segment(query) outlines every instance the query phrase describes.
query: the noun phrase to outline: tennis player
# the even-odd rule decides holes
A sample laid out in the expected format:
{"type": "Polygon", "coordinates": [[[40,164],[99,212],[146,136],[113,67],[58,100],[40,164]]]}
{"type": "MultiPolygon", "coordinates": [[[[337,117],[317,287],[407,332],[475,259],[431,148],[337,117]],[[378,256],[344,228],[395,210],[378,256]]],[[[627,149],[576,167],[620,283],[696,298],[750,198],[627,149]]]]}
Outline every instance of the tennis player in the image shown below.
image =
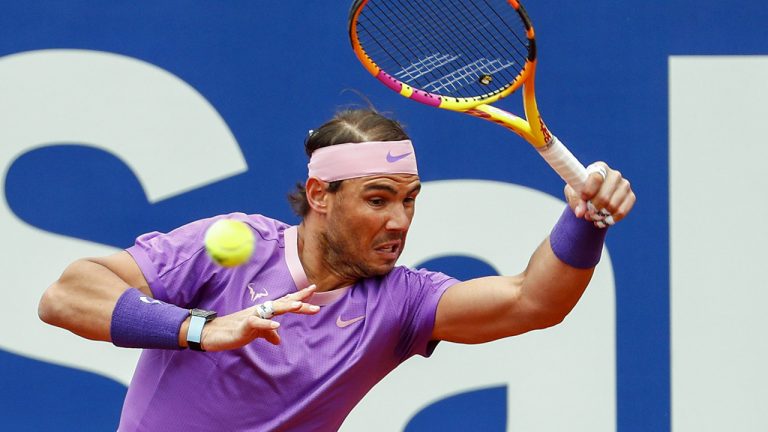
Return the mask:
{"type": "Polygon", "coordinates": [[[582,196],[566,186],[567,207],[549,235],[534,252],[526,269],[518,275],[481,278],[462,282],[441,273],[394,266],[405,245],[420,188],[415,149],[400,124],[370,110],[343,111],[308,137],[304,147],[310,157],[308,179],[289,197],[302,222],[296,227],[261,215],[231,214],[193,222],[168,233],[153,232],[140,236],[132,247],[111,256],[76,260],[45,292],[38,307],[41,320],[90,339],[109,341],[118,346],[143,349],[122,410],[119,431],[337,431],[348,413],[376,383],[402,362],[414,355],[430,356],[440,340],[472,344],[496,340],[559,324],[580,299],[598,263],[607,229],[596,228],[592,220],[606,221],[603,215],[587,210],[586,200],[612,213],[614,223],[626,216],[636,200],[627,180],[603,163],[594,164],[582,196]],[[256,251],[248,264],[232,269],[219,268],[205,254],[203,239],[206,228],[221,217],[245,221],[257,235],[256,251]]]}

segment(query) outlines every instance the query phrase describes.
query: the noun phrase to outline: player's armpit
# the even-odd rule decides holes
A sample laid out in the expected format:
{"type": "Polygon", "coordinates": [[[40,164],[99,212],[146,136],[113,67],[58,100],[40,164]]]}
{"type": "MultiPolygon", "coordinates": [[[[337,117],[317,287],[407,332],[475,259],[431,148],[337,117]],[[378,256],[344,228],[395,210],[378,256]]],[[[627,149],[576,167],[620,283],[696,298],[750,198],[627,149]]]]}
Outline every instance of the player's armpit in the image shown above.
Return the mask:
{"type": "Polygon", "coordinates": [[[520,275],[511,277],[498,276],[479,278],[455,284],[444,293],[438,305],[432,339],[471,344],[486,342],[526,332],[537,328],[534,310],[526,301],[521,292],[523,277],[520,275]]]}
{"type": "Polygon", "coordinates": [[[101,265],[107,268],[117,276],[128,284],[128,286],[136,288],[154,298],[154,296],[142,271],[132,256],[127,251],[122,251],[109,256],[96,258],[89,258],[88,260],[101,265]]]}
{"type": "Polygon", "coordinates": [[[591,278],[594,269],[577,269],[562,262],[553,254],[548,239],[541,244],[532,257],[526,270],[517,276],[496,276],[480,278],[459,283],[446,290],[438,305],[432,339],[470,344],[482,343],[520,334],[533,330],[550,327],[561,322],[573,308],[580,298],[591,278]]]}

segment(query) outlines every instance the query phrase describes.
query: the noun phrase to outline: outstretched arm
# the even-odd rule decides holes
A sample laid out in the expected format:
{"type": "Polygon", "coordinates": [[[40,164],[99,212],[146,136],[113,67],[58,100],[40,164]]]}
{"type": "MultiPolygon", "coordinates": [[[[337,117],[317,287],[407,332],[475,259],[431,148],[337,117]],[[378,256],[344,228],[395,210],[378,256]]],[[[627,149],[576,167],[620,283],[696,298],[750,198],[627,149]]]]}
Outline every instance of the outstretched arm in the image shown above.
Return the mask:
{"type": "MultiPolygon", "coordinates": [[[[519,275],[478,278],[453,285],[445,292],[438,305],[432,339],[466,343],[481,343],[552,326],[561,322],[578,302],[592,277],[595,267],[579,268],[567,259],[557,258],[548,237],[540,245],[533,254],[526,269],[519,275]]],[[[599,209],[608,209],[616,222],[625,217],[634,205],[635,197],[628,182],[618,171],[612,170],[603,164],[607,172],[605,179],[598,173],[591,174],[580,196],[567,185],[565,193],[571,210],[576,217],[588,219],[592,217],[587,208],[586,201],[590,201],[599,209]]],[[[586,224],[586,229],[598,229],[586,224]]],[[[586,232],[588,238],[593,233],[586,232]]],[[[579,244],[571,246],[578,249],[579,244]]]]}

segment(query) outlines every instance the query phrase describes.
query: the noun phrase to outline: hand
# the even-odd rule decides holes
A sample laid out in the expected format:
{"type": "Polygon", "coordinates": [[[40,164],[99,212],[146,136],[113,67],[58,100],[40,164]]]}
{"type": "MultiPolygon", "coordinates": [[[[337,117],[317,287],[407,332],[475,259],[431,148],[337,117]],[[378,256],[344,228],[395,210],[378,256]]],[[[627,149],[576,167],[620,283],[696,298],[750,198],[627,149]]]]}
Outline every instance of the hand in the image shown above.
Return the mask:
{"type": "Polygon", "coordinates": [[[630,186],[630,182],[622,176],[620,172],[612,169],[605,162],[596,162],[588,168],[589,175],[583,189],[580,194],[567,184],[564,192],[569,205],[576,216],[594,222],[596,226],[601,227],[615,223],[626,217],[634,205],[636,197],[630,186]],[[605,211],[610,213],[612,220],[606,218],[605,211]],[[594,208],[590,209],[587,202],[591,202],[594,208]],[[601,168],[605,170],[605,177],[602,172],[601,168]]]}
{"type": "MultiPolygon", "coordinates": [[[[205,325],[201,339],[201,347],[207,351],[218,351],[234,349],[244,346],[258,338],[262,338],[275,345],[280,344],[280,337],[277,331],[280,323],[267,319],[261,319],[257,313],[257,305],[222,317],[217,318],[205,325]]],[[[316,285],[311,286],[273,301],[272,305],[275,316],[290,313],[313,315],[319,311],[321,307],[304,302],[315,292],[316,285]]]]}

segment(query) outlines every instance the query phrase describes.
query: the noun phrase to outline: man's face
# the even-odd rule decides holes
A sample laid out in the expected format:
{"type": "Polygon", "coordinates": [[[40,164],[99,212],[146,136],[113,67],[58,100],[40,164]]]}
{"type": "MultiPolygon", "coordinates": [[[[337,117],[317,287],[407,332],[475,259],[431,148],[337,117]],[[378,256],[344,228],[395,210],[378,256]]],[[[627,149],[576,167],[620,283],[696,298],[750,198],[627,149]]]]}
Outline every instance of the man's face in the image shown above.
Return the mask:
{"type": "Polygon", "coordinates": [[[415,209],[415,200],[421,187],[418,175],[398,174],[367,177],[345,180],[339,190],[332,195],[329,208],[326,232],[322,235],[326,248],[326,261],[339,273],[356,278],[362,278],[386,274],[393,268],[404,247],[407,233],[413,218],[415,209]]]}

